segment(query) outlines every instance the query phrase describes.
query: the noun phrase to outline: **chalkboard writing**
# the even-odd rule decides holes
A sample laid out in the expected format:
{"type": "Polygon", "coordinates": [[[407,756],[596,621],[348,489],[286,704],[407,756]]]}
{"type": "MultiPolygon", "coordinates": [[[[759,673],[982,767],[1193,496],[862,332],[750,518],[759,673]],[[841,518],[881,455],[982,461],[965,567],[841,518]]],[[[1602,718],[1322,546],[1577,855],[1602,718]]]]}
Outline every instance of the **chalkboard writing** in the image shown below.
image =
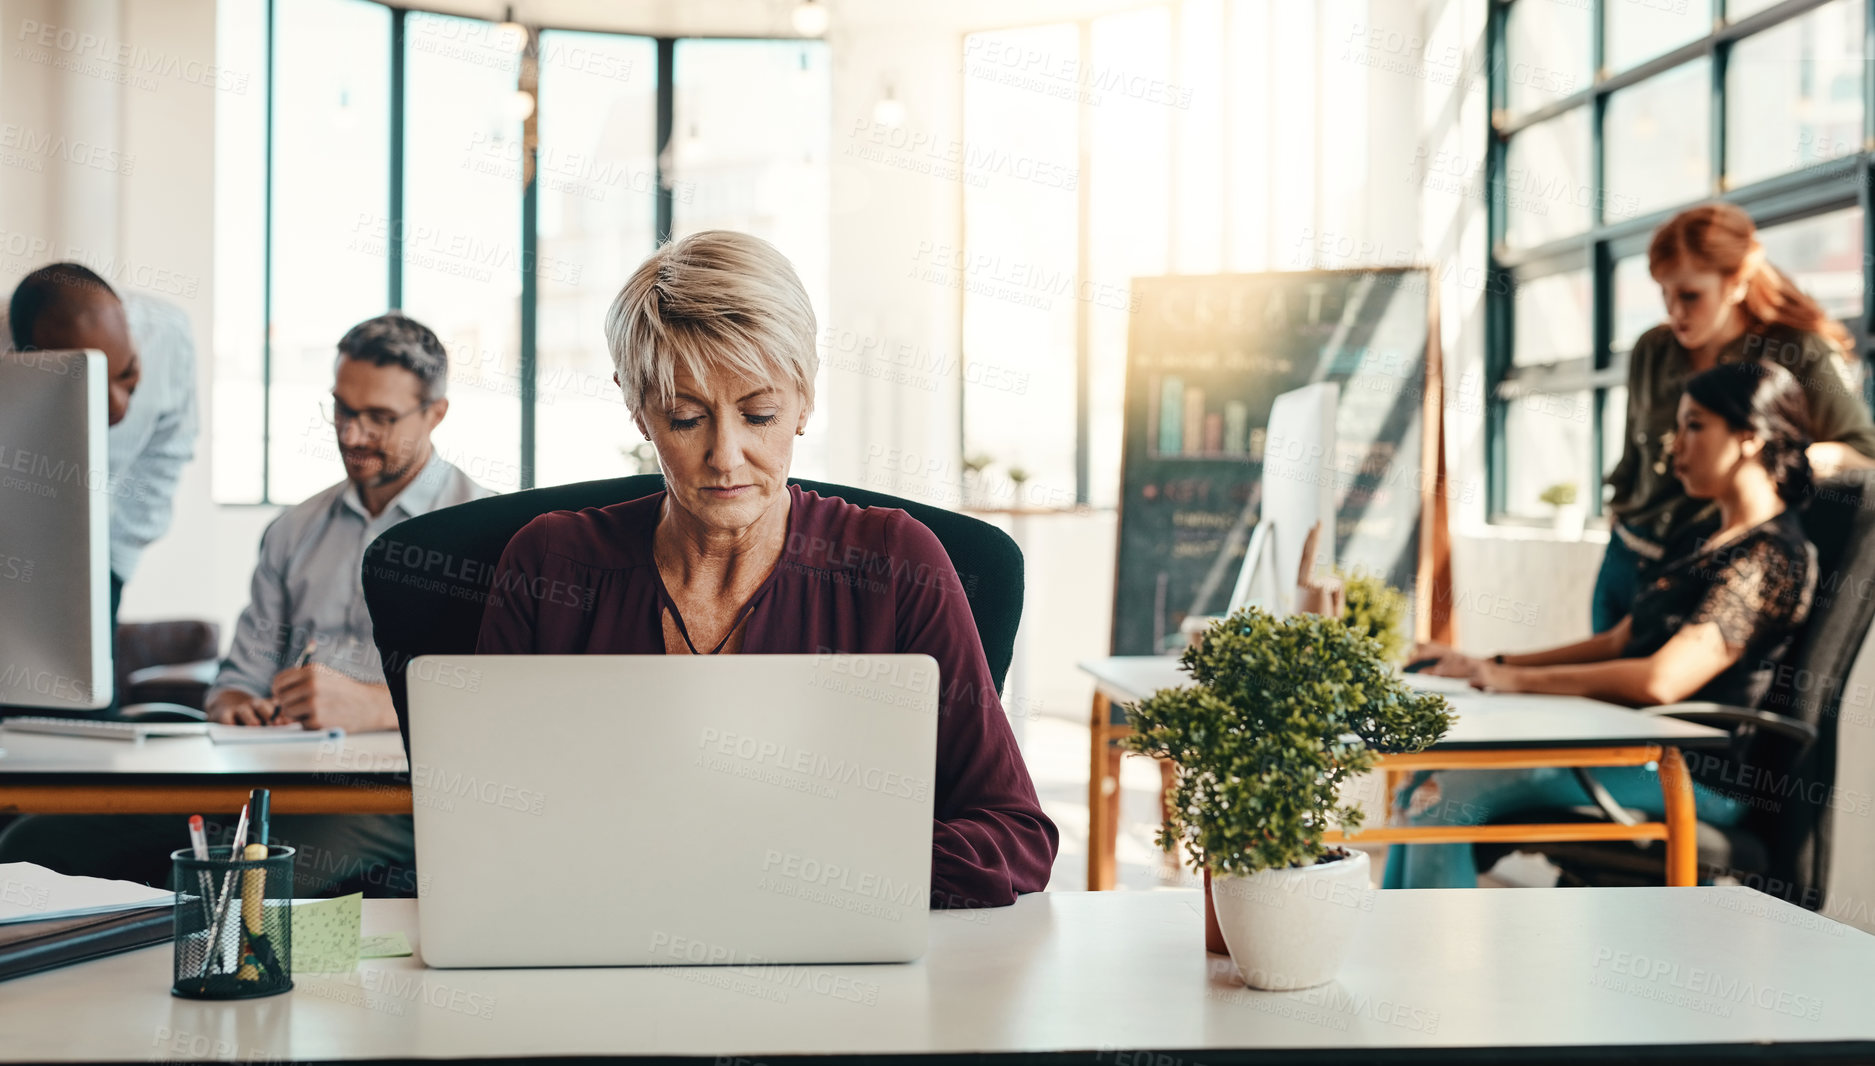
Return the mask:
{"type": "Polygon", "coordinates": [[[1422,268],[1140,278],[1134,280],[1124,412],[1124,443],[1112,653],[1150,654],[1178,646],[1180,622],[1189,614],[1216,614],[1225,609],[1258,513],[1267,422],[1276,396],[1313,382],[1339,383],[1336,454],[1319,463],[1319,475],[1333,480],[1336,498],[1335,560],[1341,565],[1366,568],[1413,595],[1417,578],[1422,488],[1421,440],[1429,314],[1428,275],[1422,268]]]}

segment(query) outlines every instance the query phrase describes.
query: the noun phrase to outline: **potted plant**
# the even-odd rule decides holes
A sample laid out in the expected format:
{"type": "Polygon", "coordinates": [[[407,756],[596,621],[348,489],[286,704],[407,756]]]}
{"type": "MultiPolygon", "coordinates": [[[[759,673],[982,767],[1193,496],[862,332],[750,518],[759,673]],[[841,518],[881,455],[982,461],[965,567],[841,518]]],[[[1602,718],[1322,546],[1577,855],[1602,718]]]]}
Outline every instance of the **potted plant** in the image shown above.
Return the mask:
{"type": "Polygon", "coordinates": [[[1024,486],[1030,479],[1031,475],[1025,468],[1017,466],[1008,467],[1007,475],[1012,485],[1012,492],[1014,496],[1011,507],[1017,509],[1023,508],[1026,504],[1023,492],[1024,486]]]}
{"type": "Polygon", "coordinates": [[[963,509],[981,508],[985,503],[984,478],[985,472],[994,460],[989,455],[981,453],[975,453],[964,457],[962,462],[963,472],[963,509]]]}
{"type": "Polygon", "coordinates": [[[1344,600],[1343,621],[1353,630],[1373,638],[1379,646],[1381,657],[1388,663],[1397,664],[1402,660],[1409,645],[1407,627],[1407,598],[1403,592],[1387,583],[1382,577],[1359,568],[1344,571],[1338,567],[1335,572],[1342,584],[1344,600]]]}
{"type": "Polygon", "coordinates": [[[1538,498],[1554,508],[1553,524],[1555,532],[1564,539],[1578,540],[1582,538],[1585,522],[1585,510],[1578,501],[1577,486],[1571,482],[1560,482],[1547,487],[1538,498]]]}
{"type": "Polygon", "coordinates": [[[1380,753],[1419,752],[1442,737],[1452,721],[1444,698],[1408,687],[1382,658],[1378,643],[1338,619],[1302,613],[1282,618],[1248,607],[1216,623],[1180,660],[1197,684],[1162,690],[1128,709],[1135,732],[1121,742],[1131,750],[1173,761],[1178,773],[1159,842],[1167,848],[1182,844],[1194,869],[1205,872],[1217,924],[1240,978],[1255,988],[1307,988],[1333,979],[1371,895],[1369,864],[1365,853],[1326,844],[1322,834],[1337,824],[1350,833],[1360,827],[1361,811],[1338,803],[1342,783],[1374,766],[1380,753]]]}

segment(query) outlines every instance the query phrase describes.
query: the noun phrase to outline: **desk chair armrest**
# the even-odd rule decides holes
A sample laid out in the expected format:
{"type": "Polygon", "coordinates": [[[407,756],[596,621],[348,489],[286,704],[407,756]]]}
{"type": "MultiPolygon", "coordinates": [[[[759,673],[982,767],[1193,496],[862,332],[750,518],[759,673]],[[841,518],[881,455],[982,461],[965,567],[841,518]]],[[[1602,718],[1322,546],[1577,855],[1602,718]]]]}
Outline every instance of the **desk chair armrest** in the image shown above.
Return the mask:
{"type": "Polygon", "coordinates": [[[128,685],[133,686],[156,682],[167,683],[198,683],[204,685],[213,685],[219,666],[219,660],[208,659],[188,663],[155,665],[132,671],[127,678],[128,685]]]}
{"type": "Polygon", "coordinates": [[[1817,740],[1818,732],[1814,726],[1798,719],[1764,710],[1734,705],[1694,701],[1640,709],[1640,713],[1652,716],[1661,716],[1721,726],[1755,726],[1788,738],[1806,747],[1817,740]]]}

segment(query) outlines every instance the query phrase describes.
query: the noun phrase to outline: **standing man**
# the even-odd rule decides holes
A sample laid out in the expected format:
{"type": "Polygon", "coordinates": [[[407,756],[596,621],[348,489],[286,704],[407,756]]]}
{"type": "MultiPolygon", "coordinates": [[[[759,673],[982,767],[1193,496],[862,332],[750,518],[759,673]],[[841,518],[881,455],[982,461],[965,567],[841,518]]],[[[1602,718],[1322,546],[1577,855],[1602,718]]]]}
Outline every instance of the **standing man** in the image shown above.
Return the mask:
{"type": "MultiPolygon", "coordinates": [[[[446,414],[447,353],[433,331],[395,311],[358,324],[338,342],[334,389],[324,409],[334,428],[346,478],[279,515],[263,533],[250,596],[207,702],[211,721],[248,726],[298,722],[309,728],[340,727],[351,733],[398,728],[361,587],[365,550],[378,535],[405,519],[490,494],[435,452],[430,436],[446,414]]],[[[279,815],[272,819],[274,837],[297,848],[295,892],[320,897],[344,885],[392,895],[414,895],[414,836],[409,815],[279,815]]],[[[0,862],[33,861],[65,873],[124,878],[160,885],[166,880],[176,823],[168,816],[43,816],[23,818],[0,836],[0,862]]],[[[211,825],[211,843],[225,843],[234,825],[211,825]]]]}
{"type": "Polygon", "coordinates": [[[146,294],[127,293],[121,298],[102,277],[80,264],[67,262],[41,267],[22,280],[12,295],[8,310],[10,339],[15,350],[98,349],[107,359],[109,429],[107,434],[110,511],[111,628],[114,634],[123,585],[132,577],[144,550],[168,530],[173,516],[173,497],[183,468],[193,457],[197,426],[194,348],[187,316],[179,307],[146,294]]]}

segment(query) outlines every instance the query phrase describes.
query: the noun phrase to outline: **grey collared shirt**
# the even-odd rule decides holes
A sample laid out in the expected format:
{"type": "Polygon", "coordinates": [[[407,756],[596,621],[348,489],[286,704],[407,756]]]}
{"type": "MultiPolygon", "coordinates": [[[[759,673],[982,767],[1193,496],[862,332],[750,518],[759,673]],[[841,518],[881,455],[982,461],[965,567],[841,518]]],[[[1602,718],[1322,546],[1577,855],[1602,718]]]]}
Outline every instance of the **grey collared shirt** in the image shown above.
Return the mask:
{"type": "Polygon", "coordinates": [[[380,534],[407,518],[490,495],[490,491],[434,453],[418,476],[374,518],[366,511],[349,480],[330,487],[278,516],[263,534],[249,605],[240,617],[227,658],[223,660],[209,699],[228,688],[264,697],[272,695],[272,677],[293,665],[310,640],[318,642],[310,659],[366,683],[384,684],[384,675],[362,589],[362,565],[366,549],[380,534]]]}

